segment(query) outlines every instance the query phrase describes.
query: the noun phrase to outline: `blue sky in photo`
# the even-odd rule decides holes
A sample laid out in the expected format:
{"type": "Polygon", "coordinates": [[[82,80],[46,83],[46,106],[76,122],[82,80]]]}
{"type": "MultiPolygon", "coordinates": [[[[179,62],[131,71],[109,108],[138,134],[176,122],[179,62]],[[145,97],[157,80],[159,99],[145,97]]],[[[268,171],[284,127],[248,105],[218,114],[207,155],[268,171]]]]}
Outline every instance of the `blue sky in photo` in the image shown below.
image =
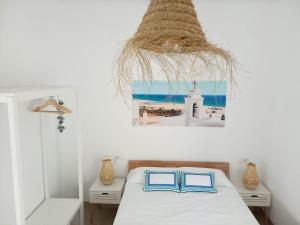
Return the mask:
{"type": "MultiPolygon", "coordinates": [[[[186,95],[189,91],[193,89],[194,85],[192,83],[194,82],[178,81],[170,81],[172,82],[164,81],[160,81],[158,80],[154,81],[150,81],[135,80],[133,83],[133,94],[145,94],[149,95],[153,94],[160,95],[158,94],[165,95],[186,95]]],[[[200,91],[201,95],[227,95],[227,81],[197,81],[197,89],[200,91]]]]}

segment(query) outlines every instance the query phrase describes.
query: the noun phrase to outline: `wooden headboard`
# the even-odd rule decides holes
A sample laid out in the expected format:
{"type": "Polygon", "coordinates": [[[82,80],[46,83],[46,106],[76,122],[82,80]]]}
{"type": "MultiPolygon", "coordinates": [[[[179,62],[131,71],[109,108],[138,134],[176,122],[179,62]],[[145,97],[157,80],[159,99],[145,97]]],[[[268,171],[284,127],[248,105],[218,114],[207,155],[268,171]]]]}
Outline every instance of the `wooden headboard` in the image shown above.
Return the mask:
{"type": "Polygon", "coordinates": [[[209,168],[218,169],[223,171],[228,178],[229,176],[229,163],[227,162],[207,162],[187,161],[166,161],[146,160],[129,160],[128,165],[128,172],[133,169],[139,167],[202,167],[209,168]]]}

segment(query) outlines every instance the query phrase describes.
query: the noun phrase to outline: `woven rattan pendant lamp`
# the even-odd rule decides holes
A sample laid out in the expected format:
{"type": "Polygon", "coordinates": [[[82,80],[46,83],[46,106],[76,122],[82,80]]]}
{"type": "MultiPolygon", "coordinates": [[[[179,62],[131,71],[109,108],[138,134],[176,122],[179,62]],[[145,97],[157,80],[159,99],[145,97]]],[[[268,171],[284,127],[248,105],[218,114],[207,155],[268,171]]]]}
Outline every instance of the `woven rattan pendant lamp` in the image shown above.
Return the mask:
{"type": "Polygon", "coordinates": [[[131,93],[131,84],[134,79],[151,80],[157,79],[157,73],[154,74],[154,68],[160,68],[160,75],[159,79],[176,80],[184,80],[207,79],[211,80],[228,79],[232,84],[233,80],[233,74],[234,60],[229,52],[224,50],[209,42],[206,37],[197,18],[192,0],[152,0],[141,24],[133,37],[129,39],[124,48],[117,61],[116,68],[116,80],[118,89],[122,95],[127,95],[131,93]]]}

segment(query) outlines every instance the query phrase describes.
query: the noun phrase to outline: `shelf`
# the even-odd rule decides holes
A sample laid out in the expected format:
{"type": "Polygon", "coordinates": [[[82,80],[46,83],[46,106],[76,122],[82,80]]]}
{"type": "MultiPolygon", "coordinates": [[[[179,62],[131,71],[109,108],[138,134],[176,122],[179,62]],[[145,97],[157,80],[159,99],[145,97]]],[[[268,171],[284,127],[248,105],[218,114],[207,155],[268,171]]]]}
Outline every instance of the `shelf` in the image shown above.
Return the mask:
{"type": "Polygon", "coordinates": [[[71,222],[73,218],[79,209],[82,202],[78,199],[55,198],[50,198],[50,199],[45,200],[27,220],[25,225],[69,225],[71,222]]]}
{"type": "Polygon", "coordinates": [[[70,91],[74,91],[78,89],[78,87],[72,86],[29,86],[9,87],[1,87],[0,85],[0,102],[5,103],[6,103],[7,99],[8,98],[12,98],[16,101],[25,101],[39,98],[43,98],[51,96],[60,95],[64,93],[70,93],[70,91]]]}

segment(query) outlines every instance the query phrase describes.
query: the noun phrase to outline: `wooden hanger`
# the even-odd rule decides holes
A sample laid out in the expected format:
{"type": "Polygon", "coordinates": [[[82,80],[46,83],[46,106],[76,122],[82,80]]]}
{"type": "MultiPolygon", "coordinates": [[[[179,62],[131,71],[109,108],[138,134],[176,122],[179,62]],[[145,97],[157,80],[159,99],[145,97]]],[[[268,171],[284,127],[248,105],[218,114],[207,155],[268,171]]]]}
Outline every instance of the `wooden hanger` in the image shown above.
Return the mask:
{"type": "Polygon", "coordinates": [[[60,113],[64,114],[68,114],[72,112],[71,110],[64,106],[59,104],[56,100],[52,99],[48,99],[40,105],[32,109],[32,112],[36,112],[51,113],[56,113],[60,114],[60,113]],[[56,111],[46,110],[42,110],[45,108],[49,106],[54,106],[52,107],[56,108],[56,111]]]}

